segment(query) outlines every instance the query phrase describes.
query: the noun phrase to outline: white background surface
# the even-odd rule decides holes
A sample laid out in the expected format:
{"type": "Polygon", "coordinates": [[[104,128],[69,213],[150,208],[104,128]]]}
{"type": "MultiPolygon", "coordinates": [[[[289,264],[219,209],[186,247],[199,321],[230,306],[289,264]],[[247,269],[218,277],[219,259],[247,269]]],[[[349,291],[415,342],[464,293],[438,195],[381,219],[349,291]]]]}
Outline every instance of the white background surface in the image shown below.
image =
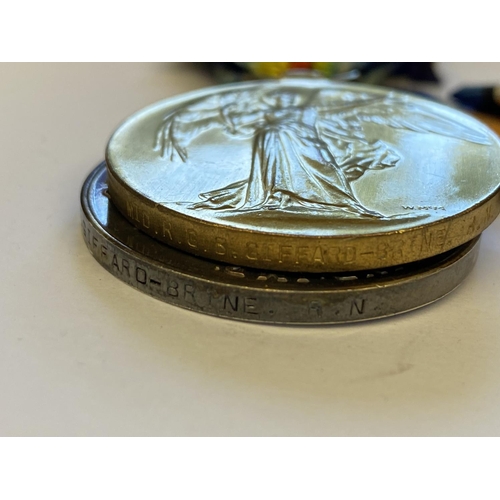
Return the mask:
{"type": "MultiPolygon", "coordinates": [[[[500,218],[484,233],[478,265],[460,289],[434,305],[394,318],[341,327],[290,328],[254,325],[213,318],[166,305],[123,284],[101,268],[86,249],[79,227],[79,191],[86,176],[102,159],[107,139],[122,119],[150,102],[212,83],[208,77],[189,65],[145,64],[0,64],[1,218],[0,259],[0,435],[481,435],[500,434],[500,218]]],[[[444,80],[444,91],[465,82],[500,83],[500,65],[441,64],[437,67],[444,80]]]]}

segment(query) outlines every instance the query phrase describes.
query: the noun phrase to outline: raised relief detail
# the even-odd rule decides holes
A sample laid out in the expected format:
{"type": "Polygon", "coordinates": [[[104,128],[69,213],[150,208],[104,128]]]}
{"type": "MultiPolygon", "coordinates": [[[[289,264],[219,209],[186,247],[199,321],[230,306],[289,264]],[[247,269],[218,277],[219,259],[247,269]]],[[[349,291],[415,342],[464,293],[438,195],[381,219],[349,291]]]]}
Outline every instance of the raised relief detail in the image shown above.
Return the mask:
{"type": "Polygon", "coordinates": [[[235,91],[204,98],[169,113],[163,120],[157,132],[155,147],[165,159],[187,161],[189,143],[205,131],[218,128],[231,137],[250,140],[252,147],[252,156],[249,177],[216,190],[198,194],[201,201],[190,204],[188,208],[239,212],[276,210],[283,212],[325,213],[341,218],[384,219],[384,215],[363,206],[354,194],[351,184],[367,172],[396,167],[402,155],[381,139],[370,140],[363,125],[369,123],[416,132],[433,133],[479,144],[490,144],[488,136],[484,133],[436,114],[402,96],[392,93],[381,96],[376,94],[347,92],[333,89],[308,89],[293,87],[277,89],[267,87],[260,91],[235,91]]]}

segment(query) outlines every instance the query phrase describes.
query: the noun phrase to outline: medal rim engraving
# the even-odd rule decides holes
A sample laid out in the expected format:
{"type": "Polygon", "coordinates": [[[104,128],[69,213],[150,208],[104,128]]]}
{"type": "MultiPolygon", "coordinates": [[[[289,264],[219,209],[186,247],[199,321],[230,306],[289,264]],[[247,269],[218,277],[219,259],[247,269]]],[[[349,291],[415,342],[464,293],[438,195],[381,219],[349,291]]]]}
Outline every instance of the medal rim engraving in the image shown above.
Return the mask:
{"type": "Polygon", "coordinates": [[[168,247],[140,232],[115,213],[126,225],[132,238],[138,236],[157,248],[161,260],[151,258],[116,238],[99,218],[96,197],[105,197],[106,167],[102,164],[89,175],[82,189],[82,221],[85,241],[90,251],[99,263],[116,277],[137,289],[170,304],[219,317],[255,322],[285,324],[329,324],[355,322],[391,316],[421,307],[442,298],[456,288],[472,269],[478,254],[478,238],[456,250],[450,252],[447,258],[433,258],[434,265],[418,263],[424,267],[416,272],[416,265],[410,265],[412,271],[403,276],[383,276],[369,280],[357,280],[347,275],[323,278],[309,275],[314,282],[308,282],[307,274],[286,273],[282,276],[250,269],[246,270],[199,258],[168,247]],[[255,279],[256,275],[273,277],[272,281],[255,279]],[[209,296],[213,298],[208,306],[207,300],[209,296]],[[202,269],[197,275],[194,268],[202,269]],[[246,277],[246,272],[254,278],[246,277]]]}

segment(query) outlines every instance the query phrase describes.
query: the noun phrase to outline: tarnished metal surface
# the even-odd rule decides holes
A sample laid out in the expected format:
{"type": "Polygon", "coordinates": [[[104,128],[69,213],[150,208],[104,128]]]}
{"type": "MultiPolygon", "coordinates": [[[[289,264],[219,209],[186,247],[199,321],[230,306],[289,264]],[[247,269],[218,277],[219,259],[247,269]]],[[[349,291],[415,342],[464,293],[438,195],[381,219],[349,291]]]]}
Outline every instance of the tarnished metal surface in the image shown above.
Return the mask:
{"type": "Polygon", "coordinates": [[[171,304],[207,314],[246,321],[297,324],[339,323],[365,320],[393,315],[423,306],[441,298],[459,285],[473,267],[478,253],[478,239],[446,253],[421,262],[373,271],[350,273],[304,273],[272,272],[233,266],[200,258],[164,245],[133,227],[111,204],[107,195],[106,169],[103,163],[89,176],[82,190],[82,227],[86,244],[97,261],[113,275],[132,286],[152,296],[171,304]]]}
{"type": "Polygon", "coordinates": [[[420,260],[452,249],[479,235],[500,212],[500,142],[493,132],[476,120],[454,109],[420,98],[380,88],[310,79],[286,79],[272,82],[257,82],[211,88],[163,101],[133,115],[112,135],[107,152],[111,198],[123,215],[136,226],[162,242],[200,256],[247,267],[307,272],[350,271],[390,266],[420,260]]]}

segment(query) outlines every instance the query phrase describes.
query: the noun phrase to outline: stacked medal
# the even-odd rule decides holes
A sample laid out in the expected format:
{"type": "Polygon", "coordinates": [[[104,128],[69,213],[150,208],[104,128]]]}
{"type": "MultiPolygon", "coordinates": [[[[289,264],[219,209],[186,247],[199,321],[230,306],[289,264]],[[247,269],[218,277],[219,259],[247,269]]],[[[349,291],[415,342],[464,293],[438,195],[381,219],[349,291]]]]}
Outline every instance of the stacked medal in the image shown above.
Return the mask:
{"type": "Polygon", "coordinates": [[[115,131],[108,144],[105,161],[88,178],[82,190],[82,221],[85,240],[94,257],[112,274],[135,288],[171,304],[216,316],[256,322],[298,324],[330,324],[381,318],[414,309],[435,301],[454,290],[465,278],[477,260],[479,235],[500,213],[500,141],[492,131],[470,116],[440,104],[408,94],[365,85],[334,83],[325,79],[293,78],[218,86],[164,100],[134,114],[115,131]]]}

